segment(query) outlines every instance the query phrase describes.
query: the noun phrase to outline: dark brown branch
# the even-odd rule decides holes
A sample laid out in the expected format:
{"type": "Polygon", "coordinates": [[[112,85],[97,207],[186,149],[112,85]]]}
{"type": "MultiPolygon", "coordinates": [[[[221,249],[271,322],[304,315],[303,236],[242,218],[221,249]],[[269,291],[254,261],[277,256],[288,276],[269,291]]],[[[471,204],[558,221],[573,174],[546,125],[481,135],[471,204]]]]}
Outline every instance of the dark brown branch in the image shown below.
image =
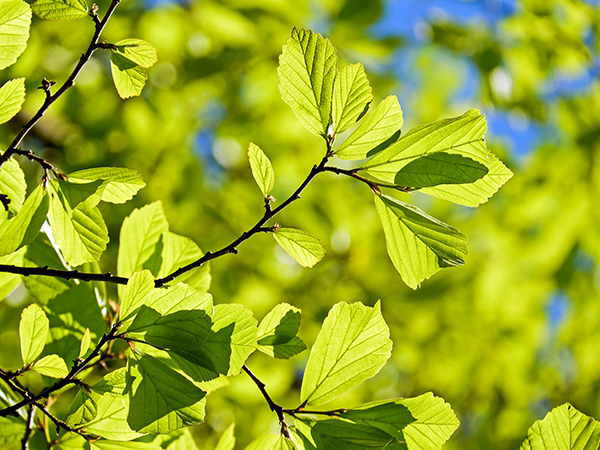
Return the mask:
{"type": "Polygon", "coordinates": [[[59,380],[52,385],[44,389],[36,395],[31,395],[25,398],[21,401],[9,407],[0,410],[0,417],[6,417],[10,415],[15,416],[20,408],[33,404],[43,398],[48,398],[54,392],[67,385],[77,383],[76,376],[89,365],[92,360],[99,356],[102,348],[110,341],[116,339],[118,327],[114,324],[110,331],[102,336],[101,340],[88,357],[84,360],[76,359],[72,368],[68,375],[64,378],[59,380]]]}
{"type": "Polygon", "coordinates": [[[0,167],[15,153],[22,140],[43,116],[49,107],[69,89],[75,84],[75,80],[84,66],[98,47],[98,41],[101,34],[111,16],[121,0],[113,0],[101,22],[94,18],[95,32],[86,51],[81,57],[78,63],[71,74],[59,89],[53,94],[51,94],[51,83],[46,80],[42,87],[46,93],[45,101],[37,112],[23,127],[6,150],[0,157],[0,167]]]}
{"type": "Polygon", "coordinates": [[[409,192],[415,190],[411,187],[400,186],[396,185],[382,182],[377,182],[364,177],[358,174],[359,169],[344,169],[336,167],[325,167],[324,171],[332,172],[339,175],[345,175],[358,180],[366,184],[377,194],[381,194],[380,187],[388,188],[393,189],[403,192],[409,192]]]}
{"type": "Polygon", "coordinates": [[[21,446],[22,450],[27,450],[29,447],[29,439],[33,429],[33,422],[35,409],[35,405],[30,405],[27,418],[25,433],[21,441],[21,446]]]}
{"type": "Polygon", "coordinates": [[[254,375],[245,364],[242,368],[250,377],[257,386],[258,387],[269,406],[270,410],[276,413],[278,417],[279,421],[281,425],[281,434],[289,439],[290,437],[288,426],[286,422],[285,423],[284,409],[273,401],[266,390],[266,385],[254,375]]]}
{"type": "Polygon", "coordinates": [[[43,158],[38,156],[30,150],[26,150],[18,148],[15,148],[13,153],[19,155],[27,157],[30,160],[36,162],[46,171],[52,171],[57,177],[61,178],[61,174],[63,176],[60,172],[59,173],[53,165],[43,158]]]}
{"type": "Polygon", "coordinates": [[[11,273],[26,276],[34,275],[55,277],[69,280],[74,279],[85,281],[103,281],[118,284],[126,285],[129,278],[116,276],[109,273],[102,274],[94,273],[87,273],[76,270],[66,271],[68,270],[52,269],[46,266],[42,267],[24,267],[0,264],[0,272],[7,273],[11,273]]]}

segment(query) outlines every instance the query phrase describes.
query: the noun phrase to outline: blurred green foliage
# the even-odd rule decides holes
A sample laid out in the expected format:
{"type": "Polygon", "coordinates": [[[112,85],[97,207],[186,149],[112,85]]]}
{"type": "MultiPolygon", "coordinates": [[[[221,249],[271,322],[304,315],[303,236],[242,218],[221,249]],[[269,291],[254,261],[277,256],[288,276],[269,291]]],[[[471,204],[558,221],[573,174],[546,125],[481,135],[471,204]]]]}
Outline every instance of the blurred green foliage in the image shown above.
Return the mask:
{"type": "MultiPolygon", "coordinates": [[[[515,173],[515,177],[486,204],[475,210],[418,195],[400,194],[402,200],[418,204],[470,237],[467,265],[440,272],[415,292],[405,286],[386,255],[384,239],[368,188],[328,173],[316,179],[297,202],[278,217],[279,223],[308,230],[325,242],[327,257],[312,269],[301,269],[269,238],[259,235],[241,246],[239,255],[223,257],[212,264],[212,293],[217,304],[235,302],[249,306],[259,320],[280,301],[302,308],[301,337],[310,347],[329,308],[339,301],[375,303],[379,300],[394,343],[392,358],[379,375],[333,403],[332,408],[384,398],[416,396],[431,390],[451,404],[462,424],[446,445],[446,449],[517,448],[531,424],[556,406],[568,401],[585,414],[600,417],[600,193],[600,83],[599,78],[600,8],[589,3],[563,0],[521,0],[514,13],[494,24],[436,19],[426,25],[419,45],[413,47],[412,66],[401,68],[420,81],[415,88],[396,77],[395,56],[410,44],[400,37],[376,38],[372,27],[384,13],[383,1],[333,0],[315,1],[255,0],[206,0],[159,4],[150,8],[140,1],[124,1],[103,35],[110,42],[134,36],[154,44],[160,60],[149,72],[149,81],[140,98],[121,101],[112,84],[108,51],[97,55],[84,69],[75,87],[54,105],[28,138],[27,146],[66,172],[92,167],[117,166],[139,170],[148,185],[131,202],[102,210],[112,239],[102,261],[104,271],[115,268],[120,224],[133,208],[161,199],[173,232],[192,238],[205,252],[227,244],[262,215],[262,198],[251,174],[245,151],[249,141],[257,143],[271,159],[278,180],[272,193],[279,200],[291,194],[321,155],[321,140],[305,131],[281,99],[277,87],[277,57],[293,26],[309,26],[331,38],[343,63],[363,62],[378,102],[389,94],[404,93],[408,104],[402,104],[408,126],[462,113],[471,106],[486,112],[504,111],[520,122],[539,124],[552,133],[543,134],[535,151],[522,157],[502,139],[488,132],[487,144],[515,173]],[[476,67],[474,97],[466,99],[454,96],[466,78],[469,67],[476,67]],[[593,76],[581,90],[557,89],[560,81],[589,73],[593,76]]],[[[27,100],[12,130],[0,129],[3,146],[43,102],[43,92],[35,89],[43,77],[60,82],[69,74],[92,30],[89,21],[47,22],[34,18],[27,49],[17,63],[3,72],[3,80],[26,76],[27,100]]],[[[235,420],[235,434],[241,446],[279,425],[248,376],[231,378],[231,385],[212,393],[205,424],[192,429],[195,442],[200,449],[213,449],[221,433],[235,420]]],[[[247,362],[279,404],[296,407],[306,354],[279,362],[257,352],[247,362]]],[[[19,313],[30,300],[19,289],[0,305],[0,365],[14,369],[20,365],[17,326],[19,313]]],[[[39,166],[22,164],[32,179],[41,177],[39,166]]],[[[116,299],[116,287],[108,286],[110,296],[116,299]]],[[[101,10],[109,1],[99,0],[101,10]]]]}

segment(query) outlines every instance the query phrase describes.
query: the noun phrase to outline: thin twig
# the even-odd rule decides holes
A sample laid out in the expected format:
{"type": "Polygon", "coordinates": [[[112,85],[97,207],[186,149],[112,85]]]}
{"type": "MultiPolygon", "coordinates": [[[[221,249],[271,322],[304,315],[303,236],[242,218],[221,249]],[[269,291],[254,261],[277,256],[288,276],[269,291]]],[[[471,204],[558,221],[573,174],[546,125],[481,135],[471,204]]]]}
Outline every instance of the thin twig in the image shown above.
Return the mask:
{"type": "Polygon", "coordinates": [[[411,187],[400,186],[383,182],[374,181],[364,177],[358,174],[359,169],[344,169],[337,167],[325,167],[324,170],[330,172],[340,175],[345,175],[358,180],[366,184],[376,193],[381,194],[380,187],[388,188],[393,189],[403,192],[409,192],[415,189],[411,187]]]}
{"type": "Polygon", "coordinates": [[[29,439],[33,429],[34,424],[34,420],[35,405],[30,405],[27,418],[25,433],[21,441],[21,446],[22,450],[28,450],[29,446],[29,439]]]}
{"type": "Polygon", "coordinates": [[[15,153],[21,142],[33,127],[42,117],[50,106],[70,88],[75,85],[75,80],[98,46],[98,41],[101,34],[111,16],[121,0],[112,0],[111,4],[108,9],[102,21],[93,18],[95,26],[95,32],[86,51],[81,57],[78,63],[71,74],[59,89],[53,94],[51,94],[51,83],[46,80],[43,82],[42,87],[46,93],[45,101],[35,115],[23,126],[21,130],[6,150],[0,157],[0,167],[15,153]]]}
{"type": "Polygon", "coordinates": [[[54,392],[65,386],[78,382],[75,377],[83,370],[87,367],[90,362],[100,354],[101,350],[105,344],[116,338],[118,328],[114,324],[110,331],[102,336],[102,338],[89,356],[84,360],[76,359],[72,368],[68,375],[35,395],[31,395],[19,402],[9,407],[0,410],[0,417],[6,417],[10,415],[16,416],[19,409],[25,406],[33,404],[43,398],[48,398],[54,392]]]}
{"type": "Polygon", "coordinates": [[[46,171],[52,171],[57,177],[61,178],[62,174],[50,163],[45,159],[36,155],[33,151],[29,150],[19,149],[21,148],[15,148],[13,153],[19,155],[27,157],[30,160],[36,162],[46,171]]]}
{"type": "Polygon", "coordinates": [[[129,278],[116,276],[109,273],[102,274],[81,272],[77,270],[67,271],[69,270],[52,269],[47,266],[41,267],[25,267],[0,264],[0,272],[7,273],[11,273],[25,276],[36,275],[60,278],[69,280],[74,279],[85,281],[101,281],[125,285],[127,284],[129,278]]]}

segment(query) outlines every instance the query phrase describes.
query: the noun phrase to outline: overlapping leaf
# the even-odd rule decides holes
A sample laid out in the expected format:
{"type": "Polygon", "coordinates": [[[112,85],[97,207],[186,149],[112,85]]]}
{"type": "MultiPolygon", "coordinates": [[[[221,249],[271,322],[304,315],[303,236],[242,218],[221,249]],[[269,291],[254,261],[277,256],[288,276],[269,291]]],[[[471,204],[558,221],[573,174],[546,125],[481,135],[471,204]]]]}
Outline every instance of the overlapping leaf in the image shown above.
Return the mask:
{"type": "Polygon", "coordinates": [[[303,267],[312,267],[322,259],[325,254],[325,250],[320,240],[315,236],[310,233],[303,230],[290,228],[279,228],[274,230],[273,237],[282,248],[303,267]]]}
{"type": "Polygon", "coordinates": [[[124,203],[132,198],[145,184],[140,174],[136,171],[130,169],[114,167],[101,167],[88,169],[70,173],[68,177],[70,181],[78,183],[89,183],[100,179],[104,181],[105,186],[102,192],[102,201],[114,203],[124,203]]]}
{"type": "Polygon", "coordinates": [[[16,115],[20,110],[25,98],[25,78],[18,78],[6,82],[0,89],[0,124],[6,122],[16,115]]]}
{"type": "Polygon", "coordinates": [[[59,21],[64,20],[69,20],[82,18],[88,16],[88,7],[85,0],[36,0],[32,5],[32,9],[34,13],[43,19],[59,21]]]}
{"type": "Polygon", "coordinates": [[[205,392],[196,387],[193,383],[157,359],[149,355],[139,355],[133,351],[128,361],[127,385],[126,392],[130,400],[130,409],[126,420],[132,429],[145,433],[160,434],[168,433],[183,427],[199,424],[204,420],[205,392]]]}
{"type": "Polygon", "coordinates": [[[345,67],[339,72],[335,81],[332,108],[332,120],[336,134],[341,133],[357,121],[366,110],[373,99],[372,90],[370,86],[362,64],[356,63],[345,67]]]}
{"type": "Polygon", "coordinates": [[[301,310],[286,303],[283,303],[278,305],[265,316],[258,326],[258,349],[264,353],[277,358],[286,359],[305,350],[306,346],[302,340],[296,336],[300,325],[301,315],[301,310]]]}
{"type": "Polygon", "coordinates": [[[342,302],[335,305],[330,311],[312,348],[305,372],[301,390],[301,401],[307,405],[322,405],[350,390],[377,373],[385,364],[391,354],[392,342],[389,338],[389,329],[381,314],[379,302],[373,307],[368,307],[360,303],[349,304],[342,302]]]}
{"type": "Polygon", "coordinates": [[[364,159],[380,151],[395,140],[401,129],[403,122],[402,111],[396,96],[389,96],[379,104],[375,110],[360,121],[359,125],[349,137],[334,152],[335,156],[341,159],[348,160],[357,160],[364,159]]]}
{"type": "Polygon", "coordinates": [[[66,261],[73,266],[77,266],[87,262],[96,261],[104,251],[109,240],[108,231],[101,214],[96,206],[102,197],[103,185],[101,180],[91,183],[81,184],[58,181],[49,183],[50,204],[48,217],[55,240],[61,250],[66,261]]]}
{"type": "MultiPolygon", "coordinates": [[[[8,214],[15,215],[21,207],[25,199],[27,186],[25,180],[24,174],[18,163],[14,159],[10,159],[0,167],[0,194],[7,195],[10,201],[8,214]]],[[[4,208],[0,204],[0,219],[4,219],[8,217],[8,215],[4,208]]]]}
{"type": "Polygon", "coordinates": [[[152,45],[147,42],[137,39],[125,39],[114,44],[111,54],[111,70],[114,82],[120,97],[124,99],[134,96],[139,96],[145,84],[147,77],[146,68],[151,67],[157,60],[156,51],[152,45]]]}
{"type": "Polygon", "coordinates": [[[112,52],[121,56],[129,60],[143,68],[150,68],[158,61],[157,52],[155,48],[149,43],[140,39],[133,39],[124,39],[117,42],[113,45],[112,52]]]}
{"type": "Polygon", "coordinates": [[[594,419],[581,413],[571,405],[566,403],[550,411],[543,420],[536,421],[530,428],[526,439],[521,446],[521,450],[588,450],[600,448],[600,423],[594,419]]]}
{"type": "Polygon", "coordinates": [[[467,254],[467,238],[456,229],[430,216],[413,206],[384,195],[375,195],[375,202],[385,235],[387,250],[391,260],[404,281],[411,288],[416,289],[422,281],[428,278],[443,267],[462,265],[467,254]]]}
{"type": "Polygon", "coordinates": [[[19,0],[2,0],[0,3],[0,69],[3,69],[13,64],[26,48],[27,40],[29,36],[29,29],[32,15],[30,7],[25,1],[19,0]]]}
{"type": "MultiPolygon", "coordinates": [[[[21,282],[21,276],[16,274],[4,273],[0,273],[0,301],[6,298],[6,296],[14,290],[21,282]]],[[[20,250],[4,256],[0,256],[0,264],[13,265],[19,266],[23,264],[23,259],[26,249],[25,247],[20,250]]]]}
{"type": "Polygon", "coordinates": [[[69,410],[66,421],[68,426],[75,427],[83,423],[91,421],[96,417],[97,411],[97,404],[83,388],[80,388],[73,401],[69,410]]]}
{"type": "Polygon", "coordinates": [[[236,440],[234,434],[235,425],[233,422],[221,435],[217,444],[215,450],[234,450],[236,440]]]}
{"type": "Polygon", "coordinates": [[[269,159],[262,150],[262,149],[255,144],[250,142],[248,149],[248,155],[251,169],[254,179],[266,198],[271,192],[274,186],[275,177],[271,163],[269,159]]]}
{"type": "Polygon", "coordinates": [[[36,371],[43,375],[55,378],[65,378],[68,374],[68,369],[64,360],[59,356],[55,354],[45,356],[37,361],[32,368],[36,371]]]}
{"type": "Polygon", "coordinates": [[[41,353],[45,345],[49,330],[49,321],[45,313],[35,302],[23,310],[19,326],[19,332],[21,349],[21,353],[24,365],[27,365],[34,361],[41,353]]]}
{"type": "Polygon", "coordinates": [[[283,46],[283,51],[279,58],[278,74],[280,83],[279,88],[282,98],[290,107],[301,123],[313,134],[326,136],[331,120],[333,89],[337,68],[337,56],[336,49],[329,40],[309,30],[294,28],[291,36],[283,46]]]}
{"type": "Polygon", "coordinates": [[[430,392],[414,398],[387,400],[365,404],[341,414],[340,416],[358,424],[365,425],[377,428],[385,432],[399,442],[405,442],[408,450],[429,450],[440,449],[458,427],[459,422],[449,404],[445,403],[443,399],[436,397],[430,392]]]}
{"type": "Polygon", "coordinates": [[[133,430],[128,424],[127,417],[130,409],[129,404],[129,400],[127,396],[123,397],[119,396],[104,395],[96,400],[97,412],[95,417],[88,422],[81,424],[87,434],[99,436],[110,440],[127,441],[140,437],[144,434],[133,430]]]}

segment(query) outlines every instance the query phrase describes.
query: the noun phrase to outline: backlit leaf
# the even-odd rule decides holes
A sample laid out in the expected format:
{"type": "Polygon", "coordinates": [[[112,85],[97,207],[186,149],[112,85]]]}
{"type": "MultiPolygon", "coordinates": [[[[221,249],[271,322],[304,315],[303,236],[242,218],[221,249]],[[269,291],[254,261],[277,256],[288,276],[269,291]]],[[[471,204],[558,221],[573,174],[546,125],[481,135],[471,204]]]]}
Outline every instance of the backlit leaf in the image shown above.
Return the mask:
{"type": "Polygon", "coordinates": [[[77,393],[72,403],[67,416],[66,422],[70,427],[75,427],[82,423],[90,421],[96,417],[97,411],[97,407],[96,403],[83,388],[80,388],[77,393]]]}
{"type": "Polygon", "coordinates": [[[119,398],[122,396],[126,386],[127,367],[122,367],[106,374],[103,378],[90,387],[93,391],[101,395],[117,397],[119,398]]]}
{"type": "Polygon", "coordinates": [[[255,143],[250,142],[248,149],[248,154],[250,165],[254,179],[265,197],[269,195],[273,188],[275,179],[273,169],[270,160],[260,148],[255,143]]]}
{"type": "Polygon", "coordinates": [[[467,238],[456,229],[428,215],[416,207],[384,195],[375,195],[375,202],[385,235],[387,251],[396,269],[400,274],[403,280],[409,287],[416,289],[422,281],[428,278],[442,268],[460,265],[464,264],[464,259],[467,255],[467,238]]]}
{"type": "Polygon", "coordinates": [[[147,79],[147,74],[145,69],[118,53],[113,52],[111,55],[111,70],[115,86],[120,97],[124,99],[140,95],[147,79]]]}
{"type": "Polygon", "coordinates": [[[83,0],[36,0],[32,5],[32,9],[34,13],[43,19],[59,21],[64,20],[78,19],[88,16],[88,8],[86,2],[83,0]]]}
{"type": "MultiPolygon", "coordinates": [[[[15,215],[21,207],[25,199],[27,186],[25,180],[24,174],[18,163],[14,159],[10,159],[0,167],[0,193],[8,196],[10,201],[8,214],[15,215]]],[[[0,204],[0,219],[7,218],[7,214],[3,206],[0,204]]],[[[2,3],[0,1],[0,9],[2,3]]]]}
{"type": "Polygon", "coordinates": [[[49,321],[45,313],[37,304],[33,303],[23,310],[19,326],[19,332],[22,358],[25,366],[34,361],[41,353],[45,345],[49,330],[49,321]]]}
{"type": "Polygon", "coordinates": [[[30,7],[25,1],[19,0],[2,0],[0,3],[0,69],[3,69],[13,64],[26,48],[27,38],[28,40],[32,13],[30,7]]]}
{"type": "Polygon", "coordinates": [[[312,267],[322,259],[325,254],[325,250],[320,240],[312,234],[300,229],[286,228],[278,228],[273,232],[273,236],[279,245],[293,258],[304,267],[312,267]]]}
{"type": "Polygon", "coordinates": [[[285,42],[282,53],[279,58],[278,74],[280,83],[279,88],[282,98],[290,107],[301,123],[313,134],[326,136],[331,120],[333,89],[337,68],[337,53],[335,48],[329,40],[309,30],[294,28],[291,37],[285,42]]]}
{"type": "Polygon", "coordinates": [[[364,112],[373,99],[372,90],[370,86],[362,64],[358,63],[356,64],[348,65],[338,73],[334,86],[333,102],[332,107],[332,120],[336,134],[342,133],[355,122],[364,112]]]}
{"type": "Polygon", "coordinates": [[[392,342],[389,338],[389,329],[381,314],[379,302],[373,307],[368,307],[360,303],[349,304],[342,302],[335,305],[330,311],[312,348],[305,372],[301,390],[301,401],[307,405],[322,405],[339,396],[375,375],[385,364],[391,354],[392,342]]]}
{"type": "Polygon", "coordinates": [[[91,333],[88,327],[86,330],[83,335],[81,342],[79,356],[81,358],[85,356],[85,355],[88,351],[90,347],[91,341],[91,333]]]}
{"type": "Polygon", "coordinates": [[[588,450],[600,448],[600,423],[592,418],[581,413],[571,405],[566,403],[550,411],[543,420],[536,421],[530,428],[526,439],[521,446],[521,450],[588,450]]]}
{"type": "Polygon", "coordinates": [[[151,68],[158,60],[156,49],[149,43],[140,39],[125,39],[119,41],[114,44],[114,48],[110,50],[115,53],[124,58],[143,68],[151,68]]]}
{"type": "Polygon", "coordinates": [[[25,78],[18,78],[6,82],[0,89],[0,124],[6,122],[16,115],[20,110],[25,98],[25,78]]]}
{"type": "Polygon", "coordinates": [[[358,126],[352,133],[340,146],[334,153],[336,157],[346,160],[357,160],[364,159],[381,150],[380,146],[390,140],[396,140],[391,138],[400,131],[403,123],[403,118],[402,111],[396,96],[389,96],[381,102],[373,112],[361,120],[358,126]]]}
{"type": "Polygon", "coordinates": [[[302,340],[296,336],[300,325],[301,314],[300,310],[286,303],[281,303],[271,310],[259,324],[257,337],[258,341],[258,349],[264,353],[274,357],[286,359],[306,349],[306,346],[302,340]]]}
{"type": "Polygon", "coordinates": [[[132,198],[145,184],[140,174],[136,171],[124,168],[112,167],[101,167],[95,168],[87,169],[71,173],[67,176],[71,182],[81,182],[86,183],[102,179],[107,184],[102,192],[102,201],[114,203],[124,203],[132,198]]]}
{"type": "MultiPolygon", "coordinates": [[[[129,280],[122,296],[119,312],[119,317],[121,321],[126,322],[132,320],[147,296],[154,290],[154,278],[148,270],[133,273],[129,280]]],[[[125,322],[122,326],[124,331],[127,325],[125,322]]]]}
{"type": "Polygon", "coordinates": [[[371,426],[384,431],[400,442],[406,442],[408,450],[428,450],[440,449],[458,427],[459,422],[449,404],[445,403],[443,399],[436,397],[430,392],[414,398],[387,400],[365,404],[341,414],[342,417],[358,424],[371,426]]]}
{"type": "MultiPolygon", "coordinates": [[[[0,301],[6,298],[6,296],[14,290],[21,282],[21,276],[16,274],[6,273],[0,273],[0,301]]],[[[19,266],[23,264],[23,258],[27,248],[21,248],[20,250],[4,256],[0,256],[0,264],[13,265],[19,266]]]]}
{"type": "Polygon", "coordinates": [[[119,450],[123,449],[125,450],[129,449],[134,450],[160,450],[163,448],[161,446],[151,443],[132,441],[126,442],[128,441],[104,440],[99,440],[90,442],[90,450],[119,450]]]}
{"type": "Polygon", "coordinates": [[[16,448],[17,449],[21,448],[21,440],[25,434],[26,422],[21,418],[8,416],[10,417],[0,417],[0,447],[10,449],[16,448]]]}
{"type": "Polygon", "coordinates": [[[234,434],[235,425],[233,422],[221,435],[217,444],[214,450],[234,450],[236,440],[234,434]]]}
{"type": "Polygon", "coordinates": [[[135,430],[142,432],[155,434],[169,433],[180,428],[201,423],[204,419],[205,399],[205,392],[196,387],[193,383],[155,358],[149,355],[139,355],[133,351],[128,361],[127,385],[126,390],[130,400],[130,409],[127,419],[128,424],[135,430]]]}
{"type": "Polygon", "coordinates": [[[127,396],[123,397],[107,395],[104,395],[96,400],[97,412],[96,417],[90,421],[83,424],[87,434],[99,436],[109,439],[120,441],[128,441],[142,436],[144,434],[132,430],[128,423],[127,418],[129,410],[129,400],[127,396]]]}
{"type": "Polygon", "coordinates": [[[51,354],[53,355],[48,355],[40,359],[33,365],[33,369],[40,373],[40,374],[55,378],[65,378],[69,372],[65,362],[62,358],[55,354],[51,354]]]}

